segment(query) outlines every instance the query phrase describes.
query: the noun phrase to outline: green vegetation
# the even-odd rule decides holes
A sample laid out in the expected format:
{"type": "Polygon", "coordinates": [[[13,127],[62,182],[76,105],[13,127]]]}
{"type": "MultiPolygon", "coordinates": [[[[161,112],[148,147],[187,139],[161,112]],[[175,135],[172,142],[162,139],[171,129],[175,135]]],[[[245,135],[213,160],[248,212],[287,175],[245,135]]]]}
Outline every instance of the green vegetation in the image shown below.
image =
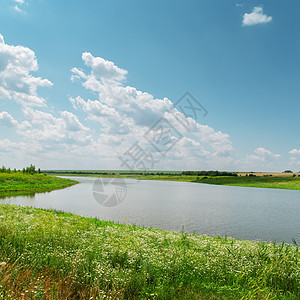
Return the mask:
{"type": "Polygon", "coordinates": [[[195,182],[220,185],[221,185],[252,187],[266,188],[285,189],[289,189],[300,190],[300,178],[294,177],[273,177],[257,176],[250,174],[249,176],[227,177],[222,177],[200,178],[193,181],[195,182]]]}
{"type": "Polygon", "coordinates": [[[184,172],[180,171],[156,171],[152,170],[148,171],[144,171],[124,170],[43,170],[40,172],[48,174],[73,175],[83,176],[90,176],[94,175],[96,176],[100,175],[109,176],[163,176],[178,176],[182,174],[184,172]]]}
{"type": "Polygon", "coordinates": [[[34,175],[32,174],[38,173],[40,174],[41,173],[40,168],[37,170],[36,170],[35,166],[31,164],[29,167],[23,168],[23,170],[22,171],[14,169],[14,170],[9,169],[11,168],[7,168],[3,165],[1,169],[0,168],[0,173],[11,173],[22,172],[24,174],[29,174],[34,175]]]}
{"type": "Polygon", "coordinates": [[[186,299],[254,299],[297,299],[300,291],[299,247],[291,245],[238,240],[227,238],[189,235],[184,233],[165,232],[157,229],[117,224],[54,211],[6,205],[0,205],[0,299],[93,299],[186,299]]]}
{"type": "Polygon", "coordinates": [[[216,171],[185,171],[181,173],[183,174],[181,175],[198,176],[221,176],[219,177],[226,176],[233,176],[235,177],[239,175],[235,172],[216,171]]]}
{"type": "Polygon", "coordinates": [[[148,171],[121,170],[120,170],[46,170],[42,173],[52,174],[77,175],[92,175],[125,176],[238,176],[237,172],[214,171],[156,171],[152,170],[148,171]]]}
{"type": "Polygon", "coordinates": [[[20,172],[11,172],[9,173],[0,173],[0,196],[9,192],[38,192],[49,191],[66,187],[78,183],[72,180],[50,176],[43,174],[34,174],[32,175],[20,172]]]}

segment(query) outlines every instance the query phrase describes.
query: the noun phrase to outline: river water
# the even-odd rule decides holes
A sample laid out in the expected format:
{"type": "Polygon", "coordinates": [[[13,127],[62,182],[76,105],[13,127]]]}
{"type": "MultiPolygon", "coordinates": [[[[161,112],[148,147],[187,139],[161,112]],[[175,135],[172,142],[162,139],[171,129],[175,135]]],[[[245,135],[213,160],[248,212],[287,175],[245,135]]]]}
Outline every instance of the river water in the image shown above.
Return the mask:
{"type": "Polygon", "coordinates": [[[125,223],[141,225],[179,232],[183,230],[190,233],[228,236],[241,239],[286,242],[290,243],[295,239],[299,244],[300,240],[300,191],[256,188],[222,186],[193,183],[162,181],[142,181],[131,179],[98,179],[90,177],[66,177],[80,181],[80,184],[61,190],[44,193],[37,193],[33,195],[12,196],[0,199],[0,204],[4,203],[43,208],[50,208],[65,211],[84,216],[125,223]],[[112,202],[105,202],[112,194],[116,194],[115,200],[121,201],[118,205],[111,207],[106,206],[116,204],[112,202]]]}

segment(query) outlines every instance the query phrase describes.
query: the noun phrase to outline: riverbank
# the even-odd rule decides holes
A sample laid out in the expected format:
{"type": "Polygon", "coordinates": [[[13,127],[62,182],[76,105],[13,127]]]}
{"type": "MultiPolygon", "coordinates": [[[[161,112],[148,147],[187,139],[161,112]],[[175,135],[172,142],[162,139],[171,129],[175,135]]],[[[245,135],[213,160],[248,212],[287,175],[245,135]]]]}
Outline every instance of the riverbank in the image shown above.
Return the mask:
{"type": "Polygon", "coordinates": [[[235,186],[250,187],[262,188],[283,189],[300,190],[300,177],[285,177],[283,176],[279,177],[249,176],[240,176],[236,177],[213,177],[199,178],[192,181],[194,182],[219,185],[235,186]]]}
{"type": "Polygon", "coordinates": [[[52,171],[54,175],[65,176],[77,176],[100,177],[109,177],[128,178],[142,180],[155,180],[170,181],[193,182],[218,185],[236,186],[249,187],[264,188],[283,189],[300,190],[300,174],[296,173],[292,174],[276,173],[238,173],[238,176],[203,176],[183,175],[178,172],[171,172],[167,171],[155,172],[154,173],[149,171],[142,174],[132,172],[132,174],[125,174],[120,171],[107,171],[98,173],[95,171],[73,171],[52,171]]]}
{"type": "Polygon", "coordinates": [[[42,192],[54,190],[64,188],[75,184],[79,182],[73,180],[51,176],[44,174],[24,174],[21,172],[13,172],[9,173],[0,173],[0,196],[3,194],[13,193],[18,192],[16,193],[25,192],[42,192]]]}
{"type": "Polygon", "coordinates": [[[0,204],[0,299],[92,299],[107,299],[184,299],[229,299],[252,298],[267,299],[283,297],[295,300],[300,291],[299,275],[300,271],[299,264],[300,254],[297,248],[290,245],[254,242],[217,237],[199,236],[162,231],[157,229],[117,224],[60,212],[0,204]]]}

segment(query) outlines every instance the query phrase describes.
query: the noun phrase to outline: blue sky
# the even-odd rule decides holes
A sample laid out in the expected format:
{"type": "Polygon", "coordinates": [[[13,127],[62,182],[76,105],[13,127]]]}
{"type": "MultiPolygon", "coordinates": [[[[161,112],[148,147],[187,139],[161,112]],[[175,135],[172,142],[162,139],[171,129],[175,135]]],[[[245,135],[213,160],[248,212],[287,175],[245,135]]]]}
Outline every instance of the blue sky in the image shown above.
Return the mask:
{"type": "MultiPolygon", "coordinates": [[[[31,163],[45,169],[120,169],[124,155],[138,142],[141,148],[154,158],[151,167],[155,169],[211,169],[253,171],[282,171],[286,169],[300,170],[299,114],[300,108],[300,74],[299,1],[232,1],[214,0],[180,1],[76,1],[16,0],[0,0],[0,33],[3,38],[0,44],[0,141],[1,164],[19,168],[31,163]],[[180,98],[188,90],[208,111],[207,115],[194,121],[192,131],[186,131],[170,114],[168,108],[180,98]],[[175,145],[163,156],[143,137],[162,116],[183,136],[168,132],[175,145]]],[[[176,109],[182,119],[187,118],[176,109]]]]}

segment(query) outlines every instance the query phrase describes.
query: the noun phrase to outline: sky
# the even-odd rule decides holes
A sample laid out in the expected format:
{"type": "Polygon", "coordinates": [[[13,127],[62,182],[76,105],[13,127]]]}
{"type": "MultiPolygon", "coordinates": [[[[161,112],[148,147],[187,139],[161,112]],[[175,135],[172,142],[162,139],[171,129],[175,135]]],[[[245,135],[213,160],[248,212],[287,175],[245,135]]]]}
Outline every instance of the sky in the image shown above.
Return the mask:
{"type": "Polygon", "coordinates": [[[64,1],[52,0],[0,0],[0,164],[17,169],[32,164],[43,169],[122,169],[266,171],[300,170],[299,114],[300,110],[300,2],[296,0],[237,1],[225,0],[163,0],[109,0],[64,1]]]}

